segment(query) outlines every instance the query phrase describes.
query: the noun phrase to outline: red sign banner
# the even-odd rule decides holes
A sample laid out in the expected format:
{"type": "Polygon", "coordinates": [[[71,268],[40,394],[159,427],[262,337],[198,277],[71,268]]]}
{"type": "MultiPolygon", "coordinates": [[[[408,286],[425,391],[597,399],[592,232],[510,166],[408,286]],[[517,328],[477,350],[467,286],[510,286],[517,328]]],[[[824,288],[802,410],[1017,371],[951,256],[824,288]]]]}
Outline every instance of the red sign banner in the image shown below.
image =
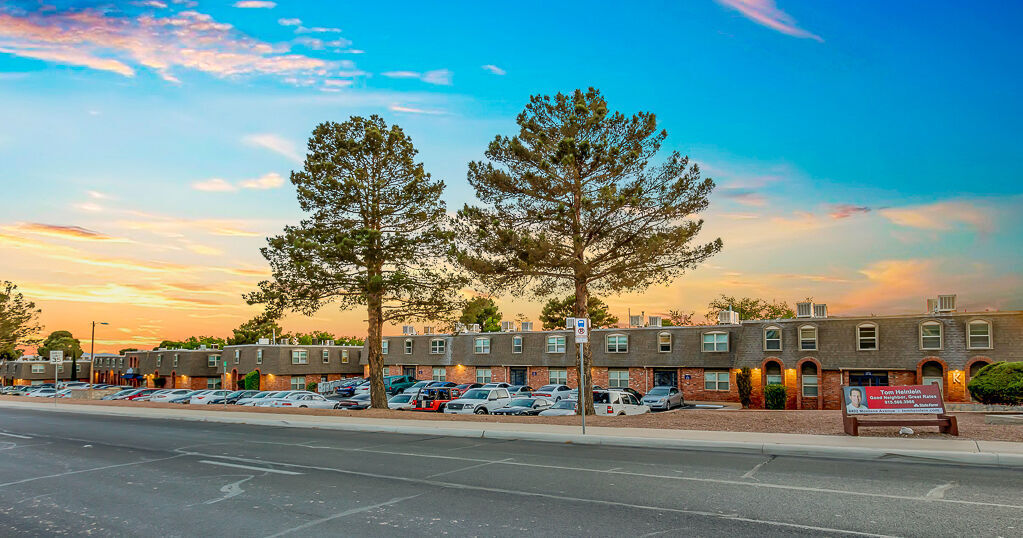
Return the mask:
{"type": "Polygon", "coordinates": [[[847,414],[895,414],[906,413],[929,414],[944,414],[944,408],[940,386],[935,384],[930,385],[882,386],[844,387],[844,394],[845,410],[847,414]]]}

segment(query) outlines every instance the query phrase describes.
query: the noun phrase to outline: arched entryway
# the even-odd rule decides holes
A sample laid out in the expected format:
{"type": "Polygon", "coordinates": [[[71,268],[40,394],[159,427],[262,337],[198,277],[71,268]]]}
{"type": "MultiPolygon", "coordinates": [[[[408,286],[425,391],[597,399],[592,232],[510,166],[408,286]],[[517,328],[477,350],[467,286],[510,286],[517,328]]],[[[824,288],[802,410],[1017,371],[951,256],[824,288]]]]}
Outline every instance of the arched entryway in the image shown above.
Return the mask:
{"type": "Polygon", "coordinates": [[[930,360],[922,364],[920,368],[920,381],[922,385],[938,384],[942,391],[942,394],[945,394],[944,365],[938,361],[930,360]]]}
{"type": "Polygon", "coordinates": [[[170,388],[177,388],[177,380],[176,371],[172,371],[170,378],[170,388]]]}
{"type": "Polygon", "coordinates": [[[798,367],[799,377],[796,389],[799,397],[799,409],[823,409],[821,386],[820,388],[822,378],[819,364],[813,358],[806,358],[801,361],[798,367]]]}

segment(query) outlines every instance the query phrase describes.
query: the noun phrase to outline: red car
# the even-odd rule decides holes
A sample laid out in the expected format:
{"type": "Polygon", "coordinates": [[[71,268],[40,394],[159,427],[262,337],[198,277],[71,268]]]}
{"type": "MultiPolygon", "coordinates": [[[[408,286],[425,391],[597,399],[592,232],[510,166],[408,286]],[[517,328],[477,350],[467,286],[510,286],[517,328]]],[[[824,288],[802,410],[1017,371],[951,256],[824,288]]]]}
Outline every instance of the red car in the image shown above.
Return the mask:
{"type": "Polygon", "coordinates": [[[451,387],[435,387],[422,389],[416,398],[416,402],[412,410],[419,411],[426,411],[441,412],[447,403],[458,397],[458,390],[451,387]]]}
{"type": "Polygon", "coordinates": [[[136,392],[124,398],[126,400],[134,400],[140,397],[152,394],[154,392],[161,389],[157,389],[143,389],[136,392]]]}

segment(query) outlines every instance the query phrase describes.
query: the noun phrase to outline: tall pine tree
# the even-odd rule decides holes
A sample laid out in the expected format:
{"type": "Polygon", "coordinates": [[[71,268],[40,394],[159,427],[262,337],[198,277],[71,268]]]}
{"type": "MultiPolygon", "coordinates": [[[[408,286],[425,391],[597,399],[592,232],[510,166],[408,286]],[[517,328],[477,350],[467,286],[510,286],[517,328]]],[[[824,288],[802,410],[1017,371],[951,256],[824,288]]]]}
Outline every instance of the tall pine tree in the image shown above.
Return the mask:
{"type": "MultiPolygon", "coordinates": [[[[458,214],[456,225],[459,240],[455,260],[496,290],[531,291],[543,298],[564,291],[575,292],[574,317],[586,317],[590,293],[609,295],[643,290],[652,284],[666,284],[722,249],[720,238],[704,244],[695,243],[703,221],[689,218],[705,209],[714,182],[701,178],[698,166],[674,151],[657,164],[652,163],[668,133],[658,129],[654,114],[640,113],[630,117],[610,111],[599,91],[592,88],[569,95],[535,96],[517,118],[519,133],[514,137],[496,136],[485,153],[487,161],[470,163],[468,178],[483,206],[465,206],[458,214]]],[[[587,375],[583,411],[593,413],[591,384],[587,375]]],[[[588,344],[584,349],[585,372],[590,372],[592,361],[588,344]]]]}

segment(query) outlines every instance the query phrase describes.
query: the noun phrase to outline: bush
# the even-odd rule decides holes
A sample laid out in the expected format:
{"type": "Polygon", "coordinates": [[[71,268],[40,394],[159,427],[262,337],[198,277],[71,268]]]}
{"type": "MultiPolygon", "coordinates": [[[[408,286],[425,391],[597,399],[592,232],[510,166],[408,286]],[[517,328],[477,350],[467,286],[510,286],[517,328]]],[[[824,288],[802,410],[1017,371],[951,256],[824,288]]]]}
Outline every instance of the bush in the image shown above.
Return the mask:
{"type": "Polygon", "coordinates": [[[786,389],[785,385],[773,384],[764,388],[765,404],[767,409],[775,409],[782,410],[786,408],[786,389]]]}
{"type": "Polygon", "coordinates": [[[166,384],[167,379],[164,377],[157,377],[153,379],[153,384],[155,388],[163,388],[166,384]]]}
{"type": "Polygon", "coordinates": [[[259,390],[259,384],[260,380],[258,371],[252,371],[247,374],[243,379],[244,390],[259,390]]]}
{"type": "Polygon", "coordinates": [[[1023,362],[997,362],[984,367],[968,382],[968,388],[973,397],[984,404],[1023,405],[1023,362]]]}
{"type": "Polygon", "coordinates": [[[749,408],[751,404],[752,386],[752,375],[750,367],[744,367],[736,377],[736,384],[741,404],[743,408],[749,408]]]}
{"type": "Polygon", "coordinates": [[[318,382],[308,382],[306,385],[306,391],[317,392],[318,382]]]}

